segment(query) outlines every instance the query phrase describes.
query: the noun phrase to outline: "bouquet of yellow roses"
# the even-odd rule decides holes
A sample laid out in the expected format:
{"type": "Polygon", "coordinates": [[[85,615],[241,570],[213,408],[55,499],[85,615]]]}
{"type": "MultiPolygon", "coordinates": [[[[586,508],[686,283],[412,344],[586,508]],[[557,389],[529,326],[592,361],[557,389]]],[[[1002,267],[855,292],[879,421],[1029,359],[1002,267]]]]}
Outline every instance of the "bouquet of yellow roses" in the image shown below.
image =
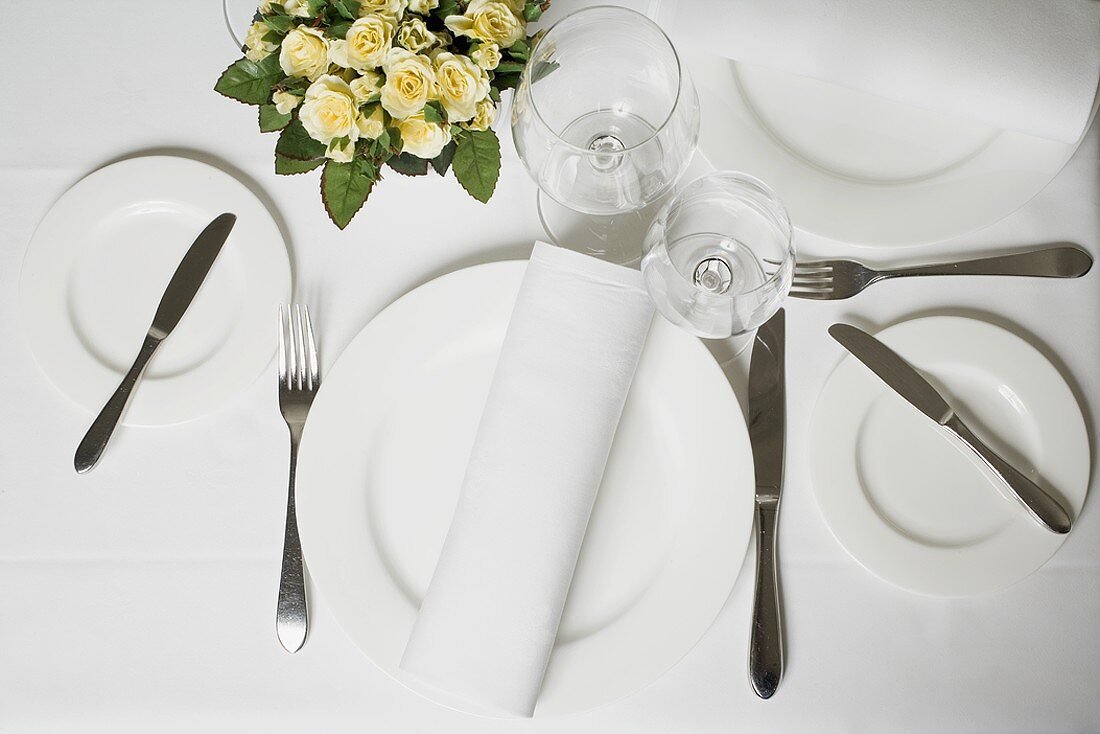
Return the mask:
{"type": "Polygon", "coordinates": [[[429,166],[442,176],[452,169],[462,188],[479,201],[489,201],[500,174],[500,143],[490,126],[497,113],[501,91],[517,85],[535,39],[526,34],[526,23],[537,20],[549,4],[549,0],[263,0],[245,39],[244,56],[220,76],[214,90],[243,103],[258,106],[260,132],[279,132],[274,154],[276,174],[300,174],[322,167],[321,196],[331,220],[343,230],[363,205],[385,166],[407,176],[427,175],[429,166]]]}

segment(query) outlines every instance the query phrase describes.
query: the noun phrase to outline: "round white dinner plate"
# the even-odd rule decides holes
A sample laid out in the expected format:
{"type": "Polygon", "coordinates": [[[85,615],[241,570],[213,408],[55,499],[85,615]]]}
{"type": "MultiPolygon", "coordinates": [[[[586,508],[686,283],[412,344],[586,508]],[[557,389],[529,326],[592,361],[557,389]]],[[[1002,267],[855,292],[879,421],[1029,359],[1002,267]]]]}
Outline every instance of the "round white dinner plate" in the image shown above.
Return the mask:
{"type": "MultiPolygon", "coordinates": [[[[910,591],[939,596],[973,595],[1003,588],[1034,572],[1054,554],[1066,538],[1041,528],[964,446],[905,401],[855,358],[847,355],[828,380],[814,410],[810,431],[812,476],[817,503],[833,535],[856,560],[880,578],[910,591]]],[[[1083,504],[1088,487],[1090,460],[1087,432],[1080,408],[1059,372],[1031,345],[1006,330],[975,319],[936,316],[902,322],[875,335],[923,373],[981,438],[1044,488],[1061,498],[1076,518],[1083,504]]]]}
{"type": "MultiPolygon", "coordinates": [[[[324,377],[307,424],[298,467],[297,512],[305,558],[313,580],[345,631],[375,664],[394,676],[443,543],[526,261],[484,264],[448,274],[406,294],[368,324],[324,377]]],[[[626,405],[584,543],[535,715],[539,717],[582,711],[630,694],[668,670],[699,640],[723,606],[742,564],[752,523],[753,491],[752,461],[743,414],[719,366],[699,341],[658,318],[654,323],[626,405]]]]}
{"type": "Polygon", "coordinates": [[[278,304],[286,302],[290,292],[290,260],[280,230],[262,203],[241,183],[221,170],[193,160],[167,156],[146,156],[122,161],[92,172],[61,196],[39,225],[29,245],[21,273],[20,312],[22,326],[38,364],[60,390],[89,412],[97,414],[132,364],[171,276],[196,237],[215,216],[227,211],[237,215],[236,225],[183,319],[154,355],[124,417],[127,424],[159,425],[183,422],[211,411],[251,384],[272,359],[277,341],[276,318],[278,304]]]}
{"type": "Polygon", "coordinates": [[[700,150],[716,168],[744,171],[762,179],[777,191],[798,229],[854,245],[899,247],[939,241],[975,231],[1007,216],[1035,196],[1062,168],[1078,147],[925,110],[822,81],[711,55],[686,57],[702,101],[700,150]]]}

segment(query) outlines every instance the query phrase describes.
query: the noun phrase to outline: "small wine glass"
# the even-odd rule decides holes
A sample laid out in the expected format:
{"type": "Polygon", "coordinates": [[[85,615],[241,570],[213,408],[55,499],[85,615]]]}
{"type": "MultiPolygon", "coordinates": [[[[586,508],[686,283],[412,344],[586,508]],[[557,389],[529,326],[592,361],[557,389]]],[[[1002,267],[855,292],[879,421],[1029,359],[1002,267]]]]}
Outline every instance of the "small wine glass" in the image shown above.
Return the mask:
{"type": "Polygon", "coordinates": [[[641,267],[647,290],[661,314],[673,323],[703,338],[741,338],[735,351],[739,352],[749,342],[748,335],[775,314],[791,287],[795,257],[790,219],[780,200],[768,186],[752,176],[735,172],[716,172],[693,181],[668,202],[654,220],[646,237],[641,267]]]}
{"type": "Polygon", "coordinates": [[[638,12],[621,7],[599,6],[573,12],[551,27],[532,50],[513,103],[512,132],[519,155],[539,188],[539,211],[549,235],[561,245],[590,252],[615,262],[636,262],[641,256],[641,232],[636,223],[640,211],[667,194],[686,169],[695,150],[700,123],[697,93],[670,40],[655,22],[638,12]],[[637,231],[633,238],[624,228],[633,224],[637,231]]]}

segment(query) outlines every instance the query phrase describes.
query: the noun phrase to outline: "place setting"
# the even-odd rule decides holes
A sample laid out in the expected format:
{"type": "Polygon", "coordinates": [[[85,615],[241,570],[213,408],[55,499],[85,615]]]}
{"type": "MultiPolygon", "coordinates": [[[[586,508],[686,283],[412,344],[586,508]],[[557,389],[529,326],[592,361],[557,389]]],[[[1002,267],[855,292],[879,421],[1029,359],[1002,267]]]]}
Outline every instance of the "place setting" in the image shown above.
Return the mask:
{"type": "MultiPolygon", "coordinates": [[[[130,157],[86,174],[50,207],[28,243],[19,281],[18,318],[39,372],[87,418],[71,438],[73,491],[103,464],[125,477],[128,454],[111,437],[249,409],[234,399],[258,383],[268,398],[260,421],[288,431],[262,460],[287,480],[266,499],[284,510],[277,575],[270,578],[271,642],[291,666],[310,654],[315,611],[323,607],[367,666],[464,720],[576,717],[639,694],[690,655],[720,618],[737,621],[745,646],[727,650],[754,705],[799,707],[789,664],[811,631],[786,625],[783,554],[800,537],[784,532],[783,495],[793,467],[806,468],[817,516],[856,569],[900,598],[943,601],[1001,593],[1042,568],[1077,530],[1091,482],[1090,414],[1072,376],[1008,318],[993,323],[951,303],[883,327],[875,307],[901,277],[933,303],[938,283],[982,283],[1011,300],[1021,284],[1055,293],[1093,275],[1090,247],[1053,226],[1045,237],[992,250],[952,243],[1009,215],[1045,188],[1080,148],[1097,109],[1100,50],[1080,27],[1095,11],[1061,7],[1032,35],[1015,28],[1043,11],[1018,5],[969,13],[940,2],[935,13],[858,3],[841,19],[806,1],[798,9],[682,0],[635,8],[527,0],[224,0],[224,21],[242,55],[211,81],[210,102],[254,118],[273,168],[264,188],[310,177],[331,236],[362,239],[382,187],[431,190],[424,178],[453,178],[434,195],[472,198],[485,214],[465,236],[485,237],[508,211],[491,203],[507,166],[521,166],[538,190],[528,207],[543,229],[527,258],[464,266],[412,288],[375,314],[353,314],[365,325],[346,345],[335,342],[317,305],[298,281],[277,216],[234,176],[210,164],[173,156],[130,157]],[[826,366],[823,384],[791,390],[804,362],[826,366]],[[829,321],[812,342],[799,322],[813,313],[829,321]],[[718,350],[745,364],[742,376],[723,368],[718,350]]],[[[398,247],[391,232],[370,246],[398,247]]]]}

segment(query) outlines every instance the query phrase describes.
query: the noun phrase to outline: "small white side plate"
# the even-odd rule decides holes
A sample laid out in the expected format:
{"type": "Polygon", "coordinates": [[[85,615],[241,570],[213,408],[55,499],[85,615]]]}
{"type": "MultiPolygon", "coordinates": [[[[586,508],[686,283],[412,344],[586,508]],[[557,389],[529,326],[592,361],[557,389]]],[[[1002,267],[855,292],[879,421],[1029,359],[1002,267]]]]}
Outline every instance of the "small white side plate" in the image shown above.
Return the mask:
{"type": "MultiPolygon", "coordinates": [[[[956,596],[979,594],[1006,587],[1035,571],[1054,554],[1066,538],[1042,529],[965,447],[896,394],[854,357],[847,356],[830,377],[816,405],[811,426],[811,464],[816,498],[827,525],[846,550],[872,573],[902,588],[929,595],[956,596]]],[[[1088,487],[1090,459],[1086,425],[1072,392],[1055,368],[1031,345],[1007,331],[984,322],[958,317],[929,317],[896,324],[876,336],[920,370],[943,394],[975,432],[1043,487],[1063,498],[1074,517],[1080,512],[1088,487]]]]}
{"type": "Polygon", "coordinates": [[[874,95],[763,67],[742,64],[712,55],[688,55],[687,62],[702,99],[701,151],[716,168],[739,170],[759,177],[774,188],[787,207],[795,225],[805,231],[851,244],[873,247],[899,247],[939,241],[972,232],[1003,218],[1030,200],[1058,173],[1078,147],[1008,131],[887,100],[874,95]]]}
{"type": "MultiPolygon", "coordinates": [[[[307,424],[298,468],[298,520],[306,561],[316,585],[343,628],[372,661],[394,676],[449,525],[497,357],[527,263],[499,262],[454,272],[408,293],[381,313],[358,335],[324,379],[307,424]]],[[[693,647],[721,609],[743,562],[752,525],[753,493],[752,459],[742,412],[720,368],[699,341],[657,317],[637,371],[585,539],[535,717],[582,711],[627,695],[659,677],[693,647]]],[[[447,705],[434,691],[419,692],[447,705]]]]}
{"type": "Polygon", "coordinates": [[[195,238],[213,218],[225,211],[237,214],[236,225],[187,313],[153,358],[127,412],[126,424],[159,425],[186,421],[215,409],[254,381],[275,354],[277,305],[290,297],[290,267],[286,247],[276,223],[260,201],[240,182],[214,167],[184,158],[152,156],[126,160],[93,172],[68,190],[43,218],[29,246],[21,274],[20,315],[24,332],[40,367],[61,391],[92,414],[99,411],[132,363],[172,274],[195,238]]]}

